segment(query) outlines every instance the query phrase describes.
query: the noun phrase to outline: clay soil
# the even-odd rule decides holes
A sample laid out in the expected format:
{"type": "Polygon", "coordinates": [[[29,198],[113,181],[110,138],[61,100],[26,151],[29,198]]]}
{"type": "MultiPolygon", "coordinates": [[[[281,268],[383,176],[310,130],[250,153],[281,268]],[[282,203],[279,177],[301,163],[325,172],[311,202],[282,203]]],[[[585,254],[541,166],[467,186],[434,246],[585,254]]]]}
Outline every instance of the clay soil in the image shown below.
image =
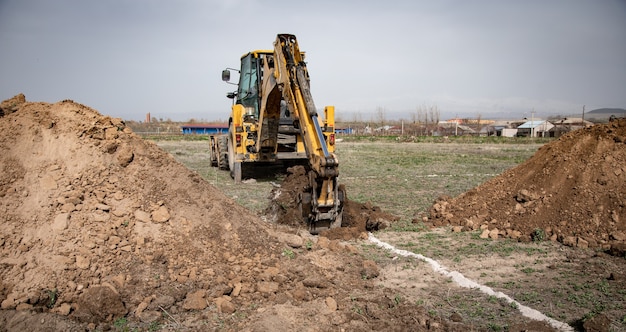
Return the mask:
{"type": "Polygon", "coordinates": [[[15,98],[2,103],[12,110],[0,118],[0,216],[0,325],[5,331],[104,330],[119,327],[140,329],[269,331],[274,330],[295,330],[324,331],[344,329],[353,331],[388,330],[453,330],[460,324],[429,316],[424,308],[410,303],[398,303],[389,289],[374,286],[379,270],[375,263],[361,258],[354,246],[326,237],[314,237],[288,226],[267,223],[235,203],[155,145],[138,137],[120,120],[104,116],[89,107],[67,100],[52,104],[25,101],[15,98]]]}
{"type": "MultiPolygon", "coordinates": [[[[0,107],[6,110],[0,118],[0,270],[0,331],[74,331],[118,329],[203,331],[208,330],[257,331],[294,330],[317,331],[467,331],[484,330],[455,315],[433,315],[421,301],[401,299],[412,296],[410,289],[400,296],[390,277],[399,275],[396,263],[377,264],[358,249],[368,230],[382,228],[394,222],[393,217],[368,204],[346,203],[347,227],[316,236],[288,223],[268,223],[239,205],[155,145],[138,137],[119,119],[109,118],[86,106],[67,100],[52,104],[27,102],[21,96],[4,102],[0,107]]],[[[570,246],[572,250],[589,250],[623,257],[626,183],[624,119],[565,137],[545,146],[526,163],[457,198],[442,198],[433,206],[430,215],[416,220],[432,226],[455,225],[465,230],[484,229],[484,236],[529,241],[542,237],[570,246]]],[[[509,331],[553,331],[546,323],[529,320],[512,311],[509,315],[509,331]]],[[[624,283],[624,268],[618,261],[606,279],[624,283]]],[[[281,215],[280,209],[291,210],[286,203],[272,207],[274,216],[281,215]]],[[[608,330],[598,316],[596,331],[608,330]]],[[[444,286],[436,295],[444,297],[444,286]]],[[[585,329],[595,330],[590,322],[585,329]]]]}
{"type": "MultiPolygon", "coordinates": [[[[320,235],[332,240],[351,240],[360,238],[367,239],[367,233],[384,229],[392,222],[399,218],[383,211],[379,207],[374,206],[370,203],[363,204],[350,200],[346,193],[342,209],[343,210],[341,227],[321,231],[320,235]]],[[[297,204],[297,198],[299,193],[305,192],[309,182],[309,177],[305,167],[300,165],[291,167],[286,170],[287,175],[281,183],[279,187],[273,189],[270,195],[271,199],[267,208],[264,213],[272,222],[299,227],[306,223],[297,204]]],[[[345,191],[344,185],[340,185],[340,190],[345,191]]]]}
{"type": "Polygon", "coordinates": [[[483,229],[483,237],[506,237],[522,241],[552,239],[568,246],[597,249],[624,258],[626,243],[626,118],[621,118],[604,125],[597,125],[570,133],[540,148],[535,155],[524,163],[477,187],[457,197],[440,197],[430,210],[430,215],[422,219],[434,226],[451,225],[463,226],[465,230],[483,229]]]}

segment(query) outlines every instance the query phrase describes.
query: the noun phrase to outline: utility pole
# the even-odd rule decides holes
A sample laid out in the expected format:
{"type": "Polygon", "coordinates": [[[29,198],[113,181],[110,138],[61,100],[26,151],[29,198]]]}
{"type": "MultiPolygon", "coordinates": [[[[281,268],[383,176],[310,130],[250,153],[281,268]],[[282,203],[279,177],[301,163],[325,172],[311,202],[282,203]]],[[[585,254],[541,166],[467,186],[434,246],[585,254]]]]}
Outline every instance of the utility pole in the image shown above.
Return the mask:
{"type": "Polygon", "coordinates": [[[584,126],[585,114],[585,106],[587,105],[583,105],[582,116],[582,124],[580,124],[584,126]]]}
{"type": "Polygon", "coordinates": [[[533,110],[531,112],[531,138],[535,137],[534,136],[534,116],[535,112],[533,107],[533,110]]]}

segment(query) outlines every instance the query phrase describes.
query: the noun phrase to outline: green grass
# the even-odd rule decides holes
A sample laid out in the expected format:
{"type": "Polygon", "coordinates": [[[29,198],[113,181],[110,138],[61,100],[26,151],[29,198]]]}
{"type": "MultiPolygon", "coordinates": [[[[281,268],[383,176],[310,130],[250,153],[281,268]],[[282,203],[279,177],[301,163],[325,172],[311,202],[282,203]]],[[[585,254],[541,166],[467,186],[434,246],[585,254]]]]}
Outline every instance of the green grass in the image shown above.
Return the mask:
{"type": "Polygon", "coordinates": [[[347,142],[381,142],[404,143],[445,143],[478,144],[509,144],[513,145],[536,144],[543,144],[549,142],[551,138],[504,137],[488,136],[490,137],[474,136],[450,136],[446,137],[438,136],[406,136],[392,135],[382,136],[360,135],[342,135],[338,137],[347,142]]]}
{"type": "Polygon", "coordinates": [[[507,145],[497,146],[477,144],[398,143],[380,142],[373,143],[349,142],[342,142],[337,145],[337,152],[340,163],[340,182],[345,184],[349,199],[363,203],[369,201],[385,210],[393,213],[405,220],[410,220],[415,217],[417,211],[426,211],[437,197],[441,195],[455,196],[488,180],[527,159],[534,154],[540,145],[536,144],[524,145],[507,145]]]}
{"type": "MultiPolygon", "coordinates": [[[[437,197],[441,195],[455,196],[496,176],[505,170],[515,166],[532,156],[541,145],[533,142],[526,142],[522,144],[493,144],[475,143],[480,138],[475,138],[473,143],[397,143],[396,138],[374,137],[370,140],[363,142],[351,140],[337,143],[336,153],[338,157],[340,173],[339,181],[346,186],[348,198],[359,203],[369,202],[400,217],[401,223],[393,226],[397,230],[409,230],[420,231],[424,227],[410,222],[418,213],[426,211],[437,197]]],[[[188,167],[198,173],[229,196],[254,213],[259,213],[267,207],[269,194],[273,188],[272,183],[280,183],[285,175],[270,168],[266,177],[257,179],[250,183],[235,185],[228,172],[210,166],[210,159],[208,143],[200,137],[179,135],[150,137],[158,145],[188,167]]]]}
{"type": "MultiPolygon", "coordinates": [[[[573,262],[560,260],[549,269],[545,263],[555,251],[542,228],[533,232],[533,243],[520,243],[505,239],[500,240],[480,239],[479,232],[452,233],[449,229],[429,230],[422,222],[412,223],[428,210],[436,198],[441,195],[455,196],[483,183],[530,158],[545,141],[514,139],[508,140],[452,138],[444,144],[441,138],[416,138],[400,144],[397,137],[352,137],[337,144],[341,183],[345,185],[349,199],[362,203],[369,202],[387,212],[397,215],[400,219],[381,233],[403,234],[408,232],[411,236],[392,244],[400,248],[445,262],[450,268],[469,260],[478,264],[485,259],[522,259],[504,273],[495,273],[487,268],[476,267],[476,276],[481,282],[553,317],[572,322],[586,314],[591,315],[607,311],[611,305],[624,312],[626,293],[605,279],[592,281],[579,273],[562,273],[554,280],[555,273],[546,278],[544,274],[573,262]]],[[[186,166],[199,174],[223,193],[254,213],[260,214],[268,206],[270,191],[284,178],[284,174],[276,172],[248,183],[234,184],[228,172],[210,166],[207,141],[198,140],[181,140],[177,137],[170,140],[155,140],[157,144],[186,166]]],[[[397,302],[423,304],[431,316],[449,316],[451,308],[460,311],[467,322],[472,322],[485,329],[495,331],[508,329],[504,321],[497,318],[516,310],[515,305],[496,303],[494,298],[467,292],[457,298],[454,290],[448,299],[444,296],[416,299],[398,295],[397,302]]],[[[394,255],[365,241],[359,248],[363,257],[383,265],[391,261],[394,255]]],[[[400,270],[424,270],[423,263],[402,259],[394,261],[400,270]]],[[[286,259],[296,258],[301,252],[286,249],[282,252],[286,259]]],[[[621,314],[614,324],[626,329],[626,315],[621,314]]],[[[355,305],[352,310],[357,314],[364,309],[355,305]]]]}

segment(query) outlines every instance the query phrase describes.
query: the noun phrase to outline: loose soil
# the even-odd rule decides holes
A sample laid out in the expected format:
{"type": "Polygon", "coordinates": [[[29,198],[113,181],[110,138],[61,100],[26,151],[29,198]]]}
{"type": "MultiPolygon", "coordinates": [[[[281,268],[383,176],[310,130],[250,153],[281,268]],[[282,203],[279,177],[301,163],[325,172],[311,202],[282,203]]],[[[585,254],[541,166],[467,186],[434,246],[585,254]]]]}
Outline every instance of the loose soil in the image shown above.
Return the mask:
{"type": "Polygon", "coordinates": [[[461,324],[429,316],[424,308],[410,303],[398,303],[389,289],[374,286],[379,271],[376,264],[361,257],[353,245],[323,236],[315,237],[288,226],[267,223],[238,205],[155,145],[136,136],[121,120],[103,116],[89,107],[67,100],[52,104],[17,101],[5,101],[12,109],[0,118],[0,216],[0,325],[5,331],[106,330],[121,325],[138,329],[205,330],[218,329],[244,331],[293,330],[324,331],[342,329],[354,331],[419,329],[437,331],[450,330],[461,324]]]}
{"type": "MultiPolygon", "coordinates": [[[[365,231],[392,223],[394,218],[373,206],[347,201],[344,218],[350,226],[313,237],[302,227],[264,221],[236,203],[152,143],[140,139],[119,119],[109,118],[88,107],[68,100],[53,104],[27,102],[18,96],[0,105],[4,111],[0,121],[0,283],[0,331],[103,330],[122,327],[143,330],[216,330],[251,331],[293,330],[320,331],[338,330],[355,331],[473,331],[482,329],[455,315],[433,315],[422,302],[402,300],[411,294],[411,288],[402,293],[391,281],[399,268],[390,262],[380,266],[363,255],[357,246],[365,231]]],[[[590,247],[619,254],[623,244],[625,179],[624,156],[624,124],[622,120],[572,134],[545,146],[530,161],[457,198],[442,198],[422,220],[433,226],[456,225],[466,229],[485,228],[487,235],[526,240],[544,237],[580,248],[590,247]]],[[[549,325],[524,318],[515,312],[508,312],[509,331],[552,331],[549,325]]],[[[611,271],[612,280],[623,283],[623,265],[611,271]]],[[[597,315],[597,331],[605,331],[601,315],[597,315]]],[[[273,210],[275,215],[293,201],[288,200],[273,210]]],[[[443,297],[446,286],[434,291],[443,297]]],[[[288,193],[288,183],[280,186],[288,193]]]]}
{"type": "MultiPolygon", "coordinates": [[[[329,229],[321,232],[320,235],[332,239],[348,240],[362,238],[367,238],[367,232],[381,230],[389,226],[390,222],[398,220],[398,218],[391,214],[383,212],[379,207],[373,206],[369,203],[363,204],[353,201],[346,196],[344,200],[342,223],[342,227],[329,229]]],[[[309,178],[306,167],[299,165],[287,169],[287,175],[279,187],[272,190],[270,203],[264,214],[277,223],[301,227],[306,221],[302,218],[297,201],[298,194],[304,192],[308,186],[309,178]]],[[[346,191],[342,184],[340,190],[346,191]]]]}
{"type": "Polygon", "coordinates": [[[441,197],[432,207],[429,215],[422,219],[433,226],[458,225],[467,230],[483,229],[482,237],[505,237],[525,241],[550,239],[571,246],[596,249],[624,258],[626,241],[626,118],[622,118],[603,125],[597,125],[566,134],[557,140],[542,146],[534,156],[519,166],[505,172],[501,175],[455,198],[441,197]]]}

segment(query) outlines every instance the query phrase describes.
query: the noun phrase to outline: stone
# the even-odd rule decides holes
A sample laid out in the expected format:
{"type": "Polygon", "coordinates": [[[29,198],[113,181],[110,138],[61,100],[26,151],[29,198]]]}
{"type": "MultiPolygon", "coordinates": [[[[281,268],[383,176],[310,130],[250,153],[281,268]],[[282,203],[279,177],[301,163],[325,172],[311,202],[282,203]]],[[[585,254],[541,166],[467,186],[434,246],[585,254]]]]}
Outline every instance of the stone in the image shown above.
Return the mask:
{"type": "Polygon", "coordinates": [[[515,198],[516,198],[517,201],[521,203],[529,202],[534,200],[538,198],[537,197],[536,194],[532,193],[525,189],[523,189],[519,191],[515,198]]]}
{"type": "Polygon", "coordinates": [[[0,305],[0,308],[4,310],[13,309],[17,306],[14,299],[10,297],[8,297],[8,298],[2,301],[0,305]]]}
{"type": "Polygon", "coordinates": [[[562,243],[567,246],[572,246],[572,247],[576,246],[576,238],[577,237],[569,236],[563,239],[562,243]]]}
{"type": "Polygon", "coordinates": [[[56,307],[52,310],[52,311],[63,316],[67,316],[70,314],[71,310],[71,305],[68,303],[63,303],[56,307]]]}
{"type": "Polygon", "coordinates": [[[219,313],[231,314],[235,312],[237,310],[236,309],[229,296],[223,296],[216,299],[215,302],[219,313]]]}
{"type": "Polygon", "coordinates": [[[144,323],[148,323],[149,324],[157,321],[161,319],[162,319],[163,315],[162,311],[158,310],[145,310],[138,314],[139,319],[144,323]]]}
{"type": "Polygon", "coordinates": [[[207,307],[207,303],[205,297],[206,292],[203,290],[199,290],[197,291],[188,293],[182,305],[183,309],[188,310],[202,310],[207,307]]]}
{"type": "Polygon", "coordinates": [[[370,260],[365,260],[364,259],[363,264],[361,271],[361,276],[366,279],[370,279],[378,277],[380,273],[377,265],[374,261],[370,260]]]}
{"type": "Polygon", "coordinates": [[[611,331],[611,325],[612,327],[611,320],[605,314],[602,313],[595,315],[584,321],[583,325],[584,331],[593,332],[607,331],[611,331]]]}
{"type": "Polygon", "coordinates": [[[293,248],[301,248],[303,245],[303,241],[302,237],[298,236],[298,235],[279,232],[277,234],[277,238],[279,241],[284,243],[293,248]]]}
{"type": "Polygon", "coordinates": [[[450,317],[450,320],[454,322],[462,322],[463,320],[462,316],[459,314],[455,312],[456,313],[452,313],[450,317]]]}
{"type": "Polygon", "coordinates": [[[102,211],[98,211],[91,214],[93,221],[100,222],[104,222],[109,220],[110,219],[110,215],[109,214],[102,211]]]}
{"type": "Polygon", "coordinates": [[[325,300],[326,305],[330,311],[336,311],[338,307],[337,304],[336,300],[335,300],[331,297],[327,297],[325,300]]]}
{"type": "Polygon", "coordinates": [[[69,222],[69,213],[62,213],[58,215],[57,215],[54,220],[52,224],[52,230],[58,232],[62,231],[66,229],[67,229],[69,222]]]}
{"type": "Polygon", "coordinates": [[[135,309],[135,314],[138,315],[139,315],[148,307],[149,303],[150,302],[142,302],[138,304],[136,311],[135,309]]]}
{"type": "Polygon", "coordinates": [[[97,210],[106,211],[106,212],[110,211],[110,206],[109,206],[105,204],[99,203],[98,205],[97,203],[95,207],[97,210]]]}
{"type": "Polygon", "coordinates": [[[90,259],[87,257],[81,256],[77,255],[79,256],[76,256],[76,266],[81,269],[88,269],[90,266],[90,259]]]}
{"type": "Polygon", "coordinates": [[[610,238],[617,241],[626,242],[626,233],[619,231],[615,231],[610,234],[610,238]]]}
{"type": "Polygon", "coordinates": [[[341,241],[337,240],[331,240],[328,247],[329,250],[337,252],[345,252],[345,246],[341,241]]]}
{"type": "Polygon", "coordinates": [[[117,127],[110,127],[105,129],[105,139],[110,140],[112,140],[118,138],[119,136],[117,127]]]}
{"type": "Polygon", "coordinates": [[[135,218],[140,221],[146,223],[151,222],[151,218],[150,214],[144,211],[140,210],[136,210],[134,213],[135,218]]]}
{"type": "Polygon", "coordinates": [[[110,319],[115,320],[126,315],[128,311],[125,307],[119,295],[109,287],[103,286],[97,286],[86,289],[78,299],[78,306],[73,316],[80,321],[96,323],[106,321],[110,319]]]}
{"type": "Polygon", "coordinates": [[[129,165],[133,160],[134,159],[134,155],[133,151],[131,147],[127,145],[125,145],[120,148],[117,149],[117,160],[120,166],[125,167],[129,165]]]}
{"type": "Polygon", "coordinates": [[[169,212],[165,206],[160,206],[158,209],[153,212],[152,213],[152,219],[154,222],[161,223],[166,222],[170,219],[170,215],[169,212]]]}
{"type": "Polygon", "coordinates": [[[317,245],[318,247],[323,249],[327,249],[328,248],[330,244],[330,240],[326,237],[321,236],[318,238],[317,245]]]}
{"type": "Polygon", "coordinates": [[[15,309],[16,311],[20,311],[29,310],[33,308],[33,305],[28,303],[21,303],[17,305],[15,309]]]}
{"type": "Polygon", "coordinates": [[[522,233],[520,231],[516,230],[507,230],[507,236],[512,239],[520,239],[522,235],[522,233]]]}
{"type": "Polygon", "coordinates": [[[298,287],[292,292],[293,298],[300,301],[307,300],[308,298],[308,294],[306,288],[302,287],[298,287]]]}
{"type": "Polygon", "coordinates": [[[242,287],[242,283],[238,282],[240,283],[235,283],[232,291],[231,296],[236,297],[241,293],[242,287]]]}
{"type": "Polygon", "coordinates": [[[173,297],[168,295],[160,295],[162,296],[157,296],[151,303],[150,308],[154,308],[156,309],[160,307],[167,308],[171,307],[176,301],[177,300],[173,297]]]}
{"type": "Polygon", "coordinates": [[[258,292],[263,293],[273,293],[277,292],[279,288],[279,284],[276,282],[265,281],[261,281],[257,283],[257,287],[256,288],[258,292]]]}
{"type": "Polygon", "coordinates": [[[487,229],[483,229],[483,230],[479,237],[482,239],[487,239],[489,237],[490,231],[487,229]]]}
{"type": "Polygon", "coordinates": [[[577,244],[576,246],[580,248],[589,248],[589,242],[586,240],[582,238],[578,238],[577,240],[577,244]]]}
{"type": "Polygon", "coordinates": [[[499,230],[496,228],[495,228],[490,231],[489,232],[489,238],[494,239],[498,239],[499,237],[499,230]]]}

